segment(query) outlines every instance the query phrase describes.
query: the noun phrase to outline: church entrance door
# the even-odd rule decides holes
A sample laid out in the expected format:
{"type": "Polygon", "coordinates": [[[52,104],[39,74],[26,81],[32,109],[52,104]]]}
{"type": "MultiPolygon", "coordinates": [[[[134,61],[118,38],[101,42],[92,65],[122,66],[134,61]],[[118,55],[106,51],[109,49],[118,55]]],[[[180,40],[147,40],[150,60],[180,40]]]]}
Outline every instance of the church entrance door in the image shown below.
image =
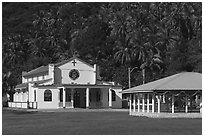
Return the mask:
{"type": "Polygon", "coordinates": [[[86,108],[86,95],[85,92],[86,94],[85,90],[87,89],[83,88],[76,88],[74,92],[74,108],[86,108]]]}
{"type": "Polygon", "coordinates": [[[80,108],[80,92],[79,91],[75,91],[74,94],[74,108],[80,108]]]}

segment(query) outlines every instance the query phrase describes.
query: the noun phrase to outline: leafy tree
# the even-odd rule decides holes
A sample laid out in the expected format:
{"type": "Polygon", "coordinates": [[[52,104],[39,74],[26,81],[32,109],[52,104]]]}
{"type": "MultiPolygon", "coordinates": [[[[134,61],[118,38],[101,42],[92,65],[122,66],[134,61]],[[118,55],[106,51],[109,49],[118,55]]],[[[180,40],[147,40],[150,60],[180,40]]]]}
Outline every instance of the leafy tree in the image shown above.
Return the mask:
{"type": "Polygon", "coordinates": [[[178,3],[156,2],[141,3],[136,2],[100,3],[84,3],[80,2],[66,3],[20,3],[4,2],[2,5],[2,32],[3,36],[2,41],[2,65],[3,93],[13,93],[15,85],[21,83],[21,71],[29,71],[39,66],[57,62],[67,59],[75,55],[92,64],[97,63],[100,67],[102,80],[109,81],[115,81],[122,84],[125,89],[128,84],[127,76],[128,74],[127,67],[136,67],[140,68],[138,73],[136,70],[132,72],[132,85],[137,85],[142,84],[142,75],[141,70],[145,76],[145,82],[147,82],[183,71],[189,71],[202,72],[202,8],[202,3],[191,2],[187,3],[183,2],[178,3]]]}

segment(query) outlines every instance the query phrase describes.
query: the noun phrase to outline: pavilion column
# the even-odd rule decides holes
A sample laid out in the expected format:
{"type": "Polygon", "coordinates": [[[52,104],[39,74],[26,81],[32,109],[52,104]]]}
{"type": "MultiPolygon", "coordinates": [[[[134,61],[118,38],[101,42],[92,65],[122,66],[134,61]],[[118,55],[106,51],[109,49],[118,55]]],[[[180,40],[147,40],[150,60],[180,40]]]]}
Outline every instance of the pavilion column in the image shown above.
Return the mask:
{"type": "Polygon", "coordinates": [[[138,94],[137,99],[138,111],[139,113],[140,111],[140,94],[138,92],[137,96],[138,94]]]}
{"type": "Polygon", "coordinates": [[[112,92],[110,88],[109,90],[109,108],[113,107],[112,106],[112,92]]]}
{"type": "Polygon", "coordinates": [[[147,93],[147,112],[149,112],[149,93],[147,93]]]}
{"type": "Polygon", "coordinates": [[[174,94],[172,94],[172,113],[174,113],[174,94]]]}
{"type": "Polygon", "coordinates": [[[65,105],[65,96],[66,92],[64,87],[62,88],[63,92],[63,108],[67,107],[65,105]]]}
{"type": "Polygon", "coordinates": [[[136,108],[136,94],[133,94],[133,112],[135,112],[136,108]]]}
{"type": "Polygon", "coordinates": [[[74,108],[74,90],[75,89],[71,88],[71,108],[74,108]]]}
{"type": "Polygon", "coordinates": [[[186,94],[185,99],[185,112],[188,113],[188,96],[186,94]]]}
{"type": "Polygon", "coordinates": [[[152,113],[154,113],[154,108],[155,100],[154,102],[155,98],[155,94],[153,92],[152,95],[152,113]]]}
{"type": "Polygon", "coordinates": [[[89,108],[89,88],[86,88],[86,108],[89,108]]]}
{"type": "Polygon", "coordinates": [[[160,113],[160,96],[159,94],[157,98],[158,106],[158,113],[160,113]]]}
{"type": "Polygon", "coordinates": [[[163,94],[162,97],[162,102],[165,103],[165,94],[163,94]]]}
{"type": "Polygon", "coordinates": [[[131,115],[132,107],[132,100],[131,95],[130,93],[129,102],[129,115],[131,115]]]}
{"type": "Polygon", "coordinates": [[[142,94],[142,112],[145,112],[145,94],[142,94]]]}

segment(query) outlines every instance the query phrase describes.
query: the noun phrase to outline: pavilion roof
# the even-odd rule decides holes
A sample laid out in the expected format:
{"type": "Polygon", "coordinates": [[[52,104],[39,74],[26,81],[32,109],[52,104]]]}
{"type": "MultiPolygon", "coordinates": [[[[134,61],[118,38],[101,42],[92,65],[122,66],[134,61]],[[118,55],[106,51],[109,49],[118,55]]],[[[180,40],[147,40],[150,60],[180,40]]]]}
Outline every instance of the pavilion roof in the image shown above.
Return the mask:
{"type": "Polygon", "coordinates": [[[128,89],[122,91],[122,93],[126,93],[143,92],[152,92],[158,90],[165,90],[163,91],[170,90],[202,90],[202,75],[201,73],[191,72],[183,72],[181,73],[180,73],[164,78],[151,82],[138,86],[128,89]]]}

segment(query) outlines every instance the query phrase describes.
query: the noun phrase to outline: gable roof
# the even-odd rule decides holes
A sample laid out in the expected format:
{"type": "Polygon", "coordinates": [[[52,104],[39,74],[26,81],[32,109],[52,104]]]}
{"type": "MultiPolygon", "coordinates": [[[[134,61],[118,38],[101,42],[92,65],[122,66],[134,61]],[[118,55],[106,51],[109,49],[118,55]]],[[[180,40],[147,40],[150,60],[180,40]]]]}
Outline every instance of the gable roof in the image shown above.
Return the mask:
{"type": "Polygon", "coordinates": [[[49,70],[48,66],[41,66],[39,67],[24,74],[22,74],[22,76],[27,77],[31,76],[32,75],[41,73],[48,72],[48,68],[49,70]]]}
{"type": "Polygon", "coordinates": [[[55,64],[55,66],[58,66],[56,67],[61,66],[73,60],[74,59],[76,59],[85,64],[93,68],[93,65],[91,65],[88,63],[82,60],[75,56],[67,60],[65,60],[61,62],[55,64]]]}
{"type": "MultiPolygon", "coordinates": [[[[21,75],[24,77],[28,77],[36,74],[48,72],[49,70],[48,64],[47,66],[41,66],[37,68],[21,75]]],[[[65,64],[73,60],[74,59],[76,59],[85,64],[93,68],[93,65],[91,65],[88,63],[74,56],[74,57],[71,58],[67,60],[65,60],[61,62],[54,64],[54,66],[58,66],[57,67],[65,64]]]]}
{"type": "Polygon", "coordinates": [[[23,83],[18,85],[14,88],[17,89],[28,88],[28,83],[23,83]]]}
{"type": "Polygon", "coordinates": [[[23,83],[16,85],[15,89],[19,89],[28,88],[28,83],[40,84],[45,83],[52,80],[52,78],[43,80],[35,81],[34,81],[23,83]]]}
{"type": "Polygon", "coordinates": [[[147,92],[158,90],[202,90],[202,74],[194,72],[184,72],[177,74],[164,78],[151,82],[138,86],[122,91],[122,93],[126,93],[141,92],[147,92]]]}

